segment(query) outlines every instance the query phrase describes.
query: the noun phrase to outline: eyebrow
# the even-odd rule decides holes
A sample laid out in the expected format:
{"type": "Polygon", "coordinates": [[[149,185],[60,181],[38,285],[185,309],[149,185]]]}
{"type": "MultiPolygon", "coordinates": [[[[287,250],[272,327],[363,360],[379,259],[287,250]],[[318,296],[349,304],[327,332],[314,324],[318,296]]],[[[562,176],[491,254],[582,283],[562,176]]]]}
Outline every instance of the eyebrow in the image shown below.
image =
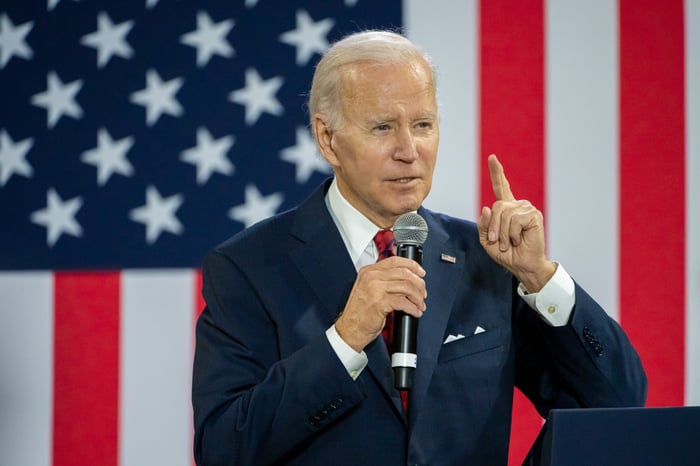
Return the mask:
{"type": "Polygon", "coordinates": [[[418,120],[426,120],[424,119],[432,120],[436,120],[438,119],[438,115],[437,114],[432,112],[427,112],[429,113],[424,114],[418,118],[415,119],[418,120]]]}
{"type": "MultiPolygon", "coordinates": [[[[396,117],[388,116],[381,116],[371,117],[367,119],[367,123],[374,125],[379,124],[383,124],[396,121],[397,119],[396,117]]],[[[430,120],[437,120],[438,117],[436,113],[430,112],[419,115],[418,117],[411,119],[411,121],[430,120]]]]}

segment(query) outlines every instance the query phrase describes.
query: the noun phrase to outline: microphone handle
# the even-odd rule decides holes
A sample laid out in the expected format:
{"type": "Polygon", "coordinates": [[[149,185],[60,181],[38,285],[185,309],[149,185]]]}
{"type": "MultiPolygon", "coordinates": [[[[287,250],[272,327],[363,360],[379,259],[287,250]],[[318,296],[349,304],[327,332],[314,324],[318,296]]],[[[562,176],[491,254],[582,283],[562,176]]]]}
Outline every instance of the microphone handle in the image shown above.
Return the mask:
{"type": "MultiPolygon", "coordinates": [[[[413,387],[413,377],[417,361],[417,331],[418,319],[407,314],[399,310],[394,310],[394,323],[392,363],[394,375],[394,387],[400,390],[411,390],[413,387]]],[[[399,244],[397,247],[397,255],[411,259],[422,265],[422,246],[414,244],[399,244]]]]}

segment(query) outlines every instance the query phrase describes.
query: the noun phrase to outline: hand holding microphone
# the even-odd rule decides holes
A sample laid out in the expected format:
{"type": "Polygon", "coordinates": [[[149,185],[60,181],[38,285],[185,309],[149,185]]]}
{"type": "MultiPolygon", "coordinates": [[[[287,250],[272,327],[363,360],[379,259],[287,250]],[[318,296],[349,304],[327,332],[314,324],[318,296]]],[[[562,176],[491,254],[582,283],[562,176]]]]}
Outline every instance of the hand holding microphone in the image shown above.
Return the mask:
{"type": "Polygon", "coordinates": [[[401,389],[409,389],[412,385],[412,375],[416,365],[416,342],[417,320],[425,309],[424,301],[426,293],[423,279],[425,272],[421,266],[422,258],[422,245],[427,237],[427,224],[418,214],[403,214],[394,224],[394,233],[399,257],[391,257],[361,268],[343,310],[334,325],[339,336],[356,352],[360,352],[380,335],[385,325],[389,325],[394,329],[391,352],[396,354],[393,358],[393,363],[401,389]],[[387,315],[394,312],[394,323],[386,323],[387,315]]]}

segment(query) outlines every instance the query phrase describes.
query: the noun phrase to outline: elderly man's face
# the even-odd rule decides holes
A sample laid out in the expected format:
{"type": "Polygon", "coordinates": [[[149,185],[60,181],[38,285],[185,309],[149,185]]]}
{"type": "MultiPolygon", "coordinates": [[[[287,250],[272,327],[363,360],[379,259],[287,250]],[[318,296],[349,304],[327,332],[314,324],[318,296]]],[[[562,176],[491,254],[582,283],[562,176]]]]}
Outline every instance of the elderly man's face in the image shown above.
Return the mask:
{"type": "Polygon", "coordinates": [[[424,61],[416,60],[410,63],[386,65],[367,62],[353,63],[342,68],[342,124],[340,130],[331,133],[327,150],[323,150],[325,158],[333,165],[340,191],[351,204],[380,227],[390,227],[401,214],[417,209],[430,191],[439,142],[438,113],[434,85],[430,69],[424,61]]]}

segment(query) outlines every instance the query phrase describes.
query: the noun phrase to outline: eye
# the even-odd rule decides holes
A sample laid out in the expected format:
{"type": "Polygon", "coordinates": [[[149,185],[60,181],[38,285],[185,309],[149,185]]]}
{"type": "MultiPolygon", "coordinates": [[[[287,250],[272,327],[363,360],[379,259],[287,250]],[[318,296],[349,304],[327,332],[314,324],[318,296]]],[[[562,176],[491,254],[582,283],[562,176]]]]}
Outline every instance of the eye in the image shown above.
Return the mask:
{"type": "Polygon", "coordinates": [[[431,121],[419,121],[416,125],[417,128],[422,129],[431,129],[433,126],[433,122],[431,121]]]}
{"type": "Polygon", "coordinates": [[[382,123],[384,124],[379,124],[375,126],[375,130],[378,131],[388,131],[390,128],[389,124],[382,123]]]}

